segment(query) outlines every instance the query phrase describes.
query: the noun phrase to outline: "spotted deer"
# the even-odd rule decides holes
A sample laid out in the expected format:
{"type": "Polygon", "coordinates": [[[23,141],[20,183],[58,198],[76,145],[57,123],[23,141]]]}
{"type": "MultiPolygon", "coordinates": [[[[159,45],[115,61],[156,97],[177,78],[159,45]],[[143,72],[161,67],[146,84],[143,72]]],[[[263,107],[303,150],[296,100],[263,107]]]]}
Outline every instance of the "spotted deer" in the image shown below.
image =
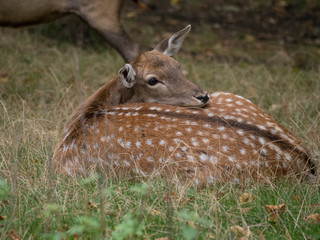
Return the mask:
{"type": "MultiPolygon", "coordinates": [[[[228,181],[241,182],[249,180],[265,180],[289,176],[298,178],[315,175],[315,167],[308,151],[295,136],[281,126],[253,103],[242,97],[229,93],[217,92],[211,95],[206,105],[200,108],[203,104],[191,104],[188,99],[194,100],[194,93],[184,97],[185,105],[182,100],[177,102],[164,101],[160,98],[140,102],[119,104],[102,103],[94,94],[89,105],[80,108],[76,114],[83,117],[74,118],[67,124],[63,138],[58,145],[54,154],[53,165],[57,172],[75,176],[79,174],[89,174],[98,168],[118,176],[123,176],[135,174],[146,176],[153,174],[159,174],[197,183],[203,185],[217,181],[221,182],[228,181]],[[195,105],[199,108],[188,108],[195,105]],[[178,106],[167,105],[171,103],[178,106]]],[[[177,92],[175,97],[182,94],[177,86],[171,90],[177,92]]],[[[158,74],[157,83],[151,86],[161,86],[161,79],[158,74]]],[[[166,68],[168,64],[160,64],[156,67],[160,69],[166,68]]],[[[191,92],[189,84],[186,92],[191,92]]],[[[163,56],[158,53],[147,53],[156,55],[163,56]]]]}

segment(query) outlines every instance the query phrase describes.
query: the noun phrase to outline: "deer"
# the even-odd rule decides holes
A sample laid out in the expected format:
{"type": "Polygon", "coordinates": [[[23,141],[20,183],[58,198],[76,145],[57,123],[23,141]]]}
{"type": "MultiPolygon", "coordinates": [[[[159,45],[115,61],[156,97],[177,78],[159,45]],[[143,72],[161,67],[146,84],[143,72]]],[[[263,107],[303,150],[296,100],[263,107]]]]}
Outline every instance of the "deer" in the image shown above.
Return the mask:
{"type": "Polygon", "coordinates": [[[181,73],[179,63],[172,58],[179,50],[185,38],[192,28],[189,24],[188,26],[162,41],[151,51],[146,52],[138,56],[130,63],[126,63],[118,72],[118,76],[101,87],[95,92],[75,110],[71,117],[67,121],[65,125],[65,129],[70,127],[73,122],[84,118],[88,118],[87,113],[94,111],[100,111],[109,106],[117,105],[131,102],[152,102],[189,107],[201,107],[205,105],[209,98],[208,93],[186,79],[181,73]]]}
{"type": "Polygon", "coordinates": [[[57,0],[53,1],[47,0],[0,0],[0,26],[11,27],[18,27],[41,23],[52,21],[67,15],[71,15],[73,14],[78,16],[98,32],[119,52],[127,63],[139,54],[139,45],[130,38],[123,28],[120,22],[120,15],[124,0],[57,0]]]}
{"type": "Polygon", "coordinates": [[[154,50],[138,57],[132,62],[133,70],[128,64],[119,70],[119,81],[112,82],[99,90],[85,101],[75,112],[66,123],[63,135],[54,152],[52,164],[57,173],[74,177],[88,175],[98,170],[110,176],[122,177],[159,175],[194,183],[200,186],[205,186],[214,182],[227,182],[244,183],[248,181],[269,181],[273,179],[287,178],[308,179],[316,174],[315,164],[309,151],[294,135],[284,128],[251,101],[235,94],[223,92],[215,92],[209,96],[184,79],[180,79],[180,73],[176,67],[177,63],[171,58],[174,54],[172,49],[178,49],[190,28],[189,26],[167,39],[163,40],[154,50]],[[128,92],[133,76],[139,76],[140,69],[152,68],[153,73],[149,76],[150,70],[145,71],[147,83],[138,91],[133,91],[138,95],[130,98],[131,94],[125,94],[121,96],[114,96],[116,92],[121,95],[124,88],[128,92]],[[174,74],[171,90],[173,94],[169,96],[167,91],[163,91],[164,75],[174,74]],[[125,87],[119,92],[120,81],[125,87]],[[159,87],[160,91],[153,91],[155,87],[159,87]],[[119,87],[111,87],[114,83],[119,87]],[[109,94],[105,94],[107,87],[109,94]],[[169,67],[170,71],[163,70],[169,67]]]}

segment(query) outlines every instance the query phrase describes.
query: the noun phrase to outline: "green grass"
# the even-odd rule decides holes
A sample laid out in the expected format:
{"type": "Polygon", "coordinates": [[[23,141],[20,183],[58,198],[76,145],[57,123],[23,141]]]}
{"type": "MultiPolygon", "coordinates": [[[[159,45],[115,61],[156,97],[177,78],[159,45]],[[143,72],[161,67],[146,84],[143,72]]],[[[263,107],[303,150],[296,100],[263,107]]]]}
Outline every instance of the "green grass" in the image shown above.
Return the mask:
{"type": "MultiPolygon", "coordinates": [[[[204,189],[156,178],[133,181],[114,179],[106,179],[95,176],[88,179],[71,179],[55,176],[50,169],[50,160],[66,119],[76,106],[100,86],[115,76],[123,61],[116,52],[100,42],[93,47],[75,47],[69,38],[54,38],[46,36],[46,26],[32,30],[0,29],[0,180],[0,239],[7,239],[15,235],[22,239],[97,239],[104,235],[108,239],[152,239],[168,237],[175,239],[214,239],[235,239],[243,237],[232,233],[230,227],[238,225],[249,230],[248,239],[319,239],[320,233],[319,223],[309,223],[305,218],[311,214],[320,213],[320,185],[318,180],[313,183],[305,183],[281,181],[264,185],[252,184],[240,186],[230,184],[222,185],[217,184],[204,189]],[[286,210],[279,215],[277,223],[270,222],[264,205],[277,205],[286,204],[286,210]],[[254,199],[246,203],[239,203],[243,193],[249,193],[254,199]]],[[[222,45],[218,35],[210,33],[205,25],[202,32],[199,26],[186,40],[177,58],[181,63],[183,71],[188,78],[210,92],[221,90],[236,93],[252,100],[302,140],[316,156],[320,156],[320,88],[319,49],[312,46],[294,45],[284,46],[275,42],[247,42],[241,38],[222,45]],[[297,65],[294,58],[298,55],[308,56],[304,65],[297,65]]],[[[138,39],[145,35],[143,48],[147,48],[146,39],[158,39],[164,29],[151,30],[147,27],[141,35],[132,37],[138,39]]]]}

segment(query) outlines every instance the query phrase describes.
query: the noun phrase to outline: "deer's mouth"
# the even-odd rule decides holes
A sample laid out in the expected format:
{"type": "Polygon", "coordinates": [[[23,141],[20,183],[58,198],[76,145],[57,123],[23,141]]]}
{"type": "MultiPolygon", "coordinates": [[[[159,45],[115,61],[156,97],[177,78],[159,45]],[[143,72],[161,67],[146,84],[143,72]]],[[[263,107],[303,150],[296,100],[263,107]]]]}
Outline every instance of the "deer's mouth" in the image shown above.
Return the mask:
{"type": "Polygon", "coordinates": [[[181,105],[184,107],[190,107],[199,108],[203,107],[207,104],[209,100],[209,96],[207,92],[205,95],[201,95],[193,96],[191,102],[189,103],[185,103],[181,105]]]}

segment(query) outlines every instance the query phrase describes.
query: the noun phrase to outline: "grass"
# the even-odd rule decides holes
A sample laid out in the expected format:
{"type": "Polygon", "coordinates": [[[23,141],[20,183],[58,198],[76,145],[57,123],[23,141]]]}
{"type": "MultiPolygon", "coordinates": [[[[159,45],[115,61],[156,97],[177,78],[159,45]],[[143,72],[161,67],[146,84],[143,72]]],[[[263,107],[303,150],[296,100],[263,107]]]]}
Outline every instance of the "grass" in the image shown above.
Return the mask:
{"type": "MultiPolygon", "coordinates": [[[[101,85],[115,76],[123,61],[115,51],[107,47],[100,41],[92,46],[75,47],[68,36],[56,39],[47,36],[47,28],[54,29],[58,26],[54,23],[48,26],[39,26],[31,30],[0,29],[0,168],[0,239],[21,239],[100,239],[103,235],[108,239],[153,239],[170,237],[174,239],[257,239],[318,239],[320,235],[319,223],[305,220],[307,216],[320,212],[320,180],[310,184],[284,180],[264,185],[252,184],[241,186],[231,184],[221,185],[217,184],[204,189],[171,182],[164,179],[141,179],[137,181],[110,179],[95,175],[85,179],[71,179],[55,176],[50,169],[50,160],[64,123],[75,107],[101,85]],[[278,214],[275,222],[270,221],[264,205],[279,205],[285,203],[285,210],[278,214]],[[250,199],[242,200],[245,192],[250,199]]],[[[177,58],[181,63],[184,74],[191,80],[210,92],[221,90],[236,93],[252,100],[302,140],[316,156],[320,156],[320,86],[319,49],[313,46],[293,45],[285,46],[276,42],[263,42],[234,39],[226,43],[204,26],[205,32],[198,28],[186,40],[177,58]],[[297,63],[297,57],[307,56],[303,65],[297,63]]],[[[161,39],[160,32],[165,29],[151,30],[147,28],[135,39],[143,38],[144,48],[149,46],[145,39],[161,39]]]]}

